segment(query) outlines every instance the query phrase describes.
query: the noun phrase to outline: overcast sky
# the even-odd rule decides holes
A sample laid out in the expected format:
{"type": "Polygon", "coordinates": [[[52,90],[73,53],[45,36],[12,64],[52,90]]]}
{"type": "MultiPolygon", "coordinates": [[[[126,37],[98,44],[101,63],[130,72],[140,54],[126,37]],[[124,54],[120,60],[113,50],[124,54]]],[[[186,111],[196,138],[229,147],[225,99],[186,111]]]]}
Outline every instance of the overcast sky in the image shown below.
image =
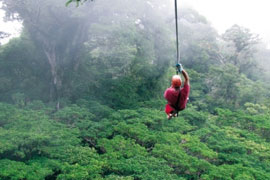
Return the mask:
{"type": "MultiPolygon", "coordinates": [[[[270,0],[178,0],[178,6],[187,6],[191,7],[195,9],[202,15],[206,17],[211,23],[213,27],[217,29],[220,34],[224,32],[226,29],[230,28],[233,24],[237,24],[244,27],[249,28],[252,32],[260,35],[268,45],[270,48],[270,25],[269,21],[270,13],[270,0]]],[[[0,11],[0,31],[8,32],[12,34],[19,35],[17,33],[20,29],[19,23],[4,23],[2,19],[4,15],[4,11],[0,11]]],[[[173,4],[175,2],[171,0],[173,4]]]]}
{"type": "MultiPolygon", "coordinates": [[[[19,34],[21,29],[21,23],[17,22],[4,22],[3,18],[5,14],[5,12],[4,11],[0,9],[0,31],[6,32],[12,35],[11,37],[15,37],[20,35],[19,34]]],[[[2,41],[0,42],[4,43],[7,41],[2,41]]],[[[2,5],[0,2],[0,7],[2,7],[2,5]]]]}
{"type": "Polygon", "coordinates": [[[255,33],[260,35],[268,45],[270,48],[270,25],[269,21],[270,15],[270,0],[178,0],[179,7],[182,4],[184,6],[189,6],[197,10],[201,14],[205,16],[215,29],[217,29],[220,34],[233,25],[236,24],[243,26],[251,30],[251,32],[255,33]]]}

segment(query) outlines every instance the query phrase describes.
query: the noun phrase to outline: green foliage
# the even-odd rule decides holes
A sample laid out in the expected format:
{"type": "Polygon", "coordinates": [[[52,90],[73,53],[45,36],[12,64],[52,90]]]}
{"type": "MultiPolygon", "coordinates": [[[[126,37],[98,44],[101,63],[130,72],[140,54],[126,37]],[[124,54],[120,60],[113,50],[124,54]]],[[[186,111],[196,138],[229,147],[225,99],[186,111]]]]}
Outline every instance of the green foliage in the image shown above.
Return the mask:
{"type": "Polygon", "coordinates": [[[76,105],[73,105],[69,107],[66,107],[62,109],[54,114],[54,119],[59,122],[72,126],[76,123],[80,123],[87,120],[95,118],[94,117],[94,115],[89,112],[88,109],[82,108],[76,105]]]}
{"type": "Polygon", "coordinates": [[[264,114],[265,108],[259,110],[261,106],[250,104],[245,106],[259,109],[256,115],[247,114],[242,111],[234,112],[223,109],[217,109],[216,116],[197,111],[192,106],[181,113],[179,118],[167,120],[165,114],[158,109],[142,108],[131,110],[120,110],[110,113],[102,118],[98,118],[90,112],[92,104],[98,107],[105,107],[97,103],[80,101],[80,106],[72,105],[50,115],[51,111],[39,102],[36,110],[27,107],[23,110],[11,105],[0,104],[1,125],[0,130],[0,178],[5,179],[44,179],[48,178],[67,179],[200,179],[240,179],[244,177],[248,179],[266,179],[270,178],[269,166],[270,154],[268,150],[270,146],[267,125],[269,120],[262,118],[269,118],[264,114]]]}
{"type": "Polygon", "coordinates": [[[217,119],[217,123],[220,125],[224,125],[242,128],[251,131],[260,135],[264,138],[269,141],[269,132],[270,128],[269,119],[269,115],[268,113],[262,114],[252,115],[248,114],[245,112],[241,111],[233,112],[229,110],[218,109],[219,118],[217,119]]]}
{"type": "Polygon", "coordinates": [[[4,104],[1,104],[1,109],[0,113],[5,120],[5,123],[1,122],[0,141],[0,155],[1,159],[0,177],[4,179],[45,179],[45,177],[49,176],[61,171],[64,177],[68,177],[71,172],[69,171],[76,171],[76,169],[81,169],[88,174],[87,178],[95,177],[99,177],[99,173],[102,165],[102,163],[97,160],[98,156],[95,151],[87,147],[79,146],[80,142],[78,138],[79,133],[77,129],[72,129],[67,127],[52,120],[41,111],[23,110],[13,109],[12,114],[8,115],[5,110],[8,106],[4,104]]]}
{"type": "Polygon", "coordinates": [[[40,50],[34,46],[33,42],[29,40],[25,40],[29,35],[24,31],[20,38],[16,39],[12,39],[9,43],[1,47],[0,54],[0,81],[2,85],[0,89],[1,96],[0,100],[3,101],[12,102],[19,106],[23,106],[29,101],[35,99],[45,100],[45,101],[49,99],[49,93],[46,93],[48,90],[46,86],[49,77],[47,73],[48,65],[43,61],[44,59],[41,54],[40,50]]]}
{"type": "Polygon", "coordinates": [[[26,164],[26,163],[4,159],[0,160],[0,166],[1,164],[0,173],[0,178],[3,179],[12,179],[17,180],[17,179],[38,180],[42,180],[46,178],[49,175],[53,173],[53,169],[60,165],[58,161],[52,160],[50,160],[43,158],[42,159],[29,161],[30,162],[26,164]]]}
{"type": "Polygon", "coordinates": [[[146,149],[135,143],[135,141],[129,139],[125,140],[122,136],[115,136],[112,140],[108,140],[102,139],[99,145],[105,149],[106,153],[102,157],[107,159],[108,166],[106,171],[116,174],[121,174],[121,175],[134,177],[134,179],[154,179],[158,178],[165,179],[163,178],[170,179],[176,179],[178,176],[171,174],[172,170],[165,162],[160,160],[153,157],[148,157],[146,149]]]}
{"type": "MultiPolygon", "coordinates": [[[[81,1],[83,0],[69,0],[66,2],[66,6],[68,6],[70,3],[75,2],[76,2],[77,7],[84,2],[88,1],[86,0],[81,1]]],[[[94,0],[90,0],[92,1],[94,0]]]]}

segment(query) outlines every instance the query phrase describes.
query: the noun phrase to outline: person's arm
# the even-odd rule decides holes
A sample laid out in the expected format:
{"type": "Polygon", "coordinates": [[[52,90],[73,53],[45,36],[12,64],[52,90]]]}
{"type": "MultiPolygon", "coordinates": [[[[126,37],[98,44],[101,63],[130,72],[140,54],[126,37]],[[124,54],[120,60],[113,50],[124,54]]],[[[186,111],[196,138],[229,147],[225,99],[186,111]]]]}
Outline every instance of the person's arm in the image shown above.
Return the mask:
{"type": "Polygon", "coordinates": [[[182,72],[183,76],[184,76],[185,80],[184,84],[190,85],[190,82],[188,74],[183,68],[182,72]]]}

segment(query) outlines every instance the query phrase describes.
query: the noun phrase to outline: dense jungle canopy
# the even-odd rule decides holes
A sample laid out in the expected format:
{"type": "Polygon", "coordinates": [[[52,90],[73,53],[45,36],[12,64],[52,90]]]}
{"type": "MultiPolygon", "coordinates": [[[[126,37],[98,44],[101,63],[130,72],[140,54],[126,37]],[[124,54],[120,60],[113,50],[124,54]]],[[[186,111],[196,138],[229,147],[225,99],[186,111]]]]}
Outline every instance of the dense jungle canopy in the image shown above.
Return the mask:
{"type": "MultiPolygon", "coordinates": [[[[6,13],[6,20],[19,20],[24,24],[20,37],[11,39],[8,43],[0,46],[0,180],[7,180],[151,180],[168,180],[173,179],[186,180],[231,180],[265,180],[270,178],[270,51],[257,35],[251,33],[249,29],[235,24],[220,36],[204,16],[189,8],[180,8],[178,17],[181,55],[181,62],[190,77],[191,88],[189,102],[186,109],[180,112],[179,117],[167,120],[164,108],[166,102],[163,96],[164,90],[170,86],[170,80],[175,71],[174,67],[176,58],[174,9],[173,2],[162,0],[108,0],[86,1],[81,5],[72,2],[66,5],[67,0],[0,0],[6,13]]],[[[9,35],[1,32],[0,39],[9,35]]]]}

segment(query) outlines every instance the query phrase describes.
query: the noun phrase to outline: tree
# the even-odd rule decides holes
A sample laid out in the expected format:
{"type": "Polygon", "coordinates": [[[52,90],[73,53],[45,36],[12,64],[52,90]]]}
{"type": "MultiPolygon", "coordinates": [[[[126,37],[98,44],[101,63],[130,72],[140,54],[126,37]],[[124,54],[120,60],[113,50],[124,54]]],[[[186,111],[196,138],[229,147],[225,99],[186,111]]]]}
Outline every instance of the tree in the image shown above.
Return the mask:
{"type": "MultiPolygon", "coordinates": [[[[221,63],[217,41],[218,35],[216,31],[210,24],[205,17],[201,15],[193,9],[180,9],[179,26],[180,43],[181,57],[181,61],[185,67],[191,68],[199,72],[208,72],[210,65],[217,65],[221,63]]],[[[173,20],[172,23],[176,23],[173,20]]],[[[175,31],[175,29],[172,30],[175,31]]]]}
{"type": "Polygon", "coordinates": [[[208,99],[208,103],[212,105],[208,106],[211,107],[221,106],[225,106],[228,108],[233,108],[237,106],[239,102],[240,95],[241,81],[242,77],[238,74],[238,68],[230,64],[226,65],[222,66],[224,67],[216,67],[212,66],[210,69],[208,77],[205,81],[207,82],[209,89],[208,99]]]}
{"type": "MultiPolygon", "coordinates": [[[[77,6],[80,4],[83,4],[81,3],[88,1],[86,0],[68,0],[66,3],[66,5],[69,5],[70,3],[74,2],[78,5],[77,6]]],[[[90,0],[92,1],[94,0],[90,0]]]]}
{"type": "Polygon", "coordinates": [[[64,0],[55,2],[50,0],[44,1],[28,0],[24,1],[18,0],[13,1],[9,0],[2,0],[4,8],[6,11],[6,15],[10,20],[19,19],[23,20],[24,29],[29,32],[31,39],[35,42],[36,46],[42,49],[45,56],[50,67],[51,79],[51,100],[57,101],[57,108],[59,108],[59,99],[65,95],[65,88],[68,84],[65,80],[67,75],[67,71],[77,71],[80,61],[79,54],[87,35],[87,28],[89,24],[85,19],[89,18],[88,14],[75,15],[72,10],[72,8],[64,8],[64,0]]]}
{"type": "Polygon", "coordinates": [[[1,47],[0,56],[0,82],[2,85],[0,89],[1,96],[0,100],[11,103],[14,102],[14,98],[18,93],[22,95],[24,103],[37,99],[45,101],[49,101],[49,90],[50,74],[49,72],[50,68],[46,61],[46,57],[42,55],[42,50],[35,46],[34,42],[29,38],[29,34],[23,31],[20,37],[11,39],[9,42],[1,47]]]}
{"type": "Polygon", "coordinates": [[[251,33],[249,29],[237,25],[233,25],[230,29],[226,30],[226,31],[222,36],[223,40],[224,40],[228,43],[227,46],[232,51],[226,56],[227,62],[231,63],[237,67],[239,68],[239,73],[243,73],[247,75],[249,76],[247,77],[252,77],[252,73],[251,75],[252,70],[256,69],[257,67],[257,63],[255,59],[254,58],[254,54],[256,51],[256,47],[255,45],[259,42],[259,38],[258,35],[255,35],[251,33]]]}
{"type": "Polygon", "coordinates": [[[109,101],[113,101],[112,94],[103,95],[102,92],[114,92],[113,88],[121,90],[124,84],[128,82],[137,82],[132,90],[136,93],[143,94],[147,94],[145,97],[149,98],[159,93],[160,89],[159,79],[161,79],[171,60],[171,41],[166,26],[163,21],[159,21],[160,13],[145,1],[137,0],[135,9],[133,3],[121,0],[115,1],[102,1],[87,3],[79,9],[74,7],[65,7],[61,1],[56,3],[51,0],[37,2],[33,0],[21,1],[2,0],[7,13],[7,17],[23,19],[25,30],[37,48],[41,50],[50,69],[50,99],[57,102],[58,109],[61,98],[71,99],[74,102],[80,98],[94,94],[98,94],[97,98],[106,99],[110,96],[109,101]],[[155,89],[156,94],[150,93],[149,88],[155,89]],[[14,16],[17,12],[20,16],[14,16]],[[125,76],[130,76],[127,78],[122,78],[125,76]],[[107,87],[102,87],[104,83],[107,87]]]}

